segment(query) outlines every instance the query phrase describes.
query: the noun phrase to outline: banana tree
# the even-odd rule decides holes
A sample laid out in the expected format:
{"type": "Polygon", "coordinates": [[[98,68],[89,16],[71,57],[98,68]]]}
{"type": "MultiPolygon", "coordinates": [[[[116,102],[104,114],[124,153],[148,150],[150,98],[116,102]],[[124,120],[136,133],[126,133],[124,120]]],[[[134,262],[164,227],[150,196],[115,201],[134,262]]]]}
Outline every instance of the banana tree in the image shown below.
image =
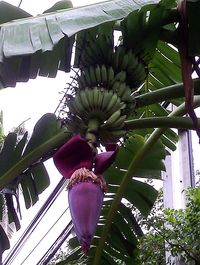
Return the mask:
{"type": "MultiPolygon", "coordinates": [[[[73,250],[61,264],[79,263],[88,264],[137,264],[137,241],[141,234],[134,214],[128,206],[128,201],[139,209],[143,215],[147,216],[158,194],[154,188],[134,177],[147,177],[160,178],[164,167],[163,161],[170,151],[175,150],[178,138],[172,128],[195,129],[199,135],[199,121],[193,109],[200,105],[200,79],[192,80],[194,70],[199,76],[198,59],[200,49],[198,43],[198,26],[197,19],[200,12],[199,1],[180,1],[178,8],[174,1],[120,1],[107,1],[93,6],[58,11],[33,17],[21,10],[6,5],[17,20],[11,22],[5,20],[0,29],[0,79],[3,87],[14,86],[19,81],[26,81],[39,75],[54,77],[59,69],[68,72],[72,69],[75,73],[63,98],[58,121],[53,113],[45,115],[36,125],[31,139],[26,143],[26,133],[20,142],[16,142],[16,136],[12,134],[6,137],[0,156],[1,169],[0,176],[0,189],[15,189],[21,185],[27,209],[38,200],[38,194],[48,186],[49,180],[43,165],[44,160],[53,157],[57,168],[65,178],[69,179],[69,202],[76,236],[69,240],[73,250]],[[178,107],[172,112],[165,107],[170,103],[178,107]],[[75,54],[74,61],[71,58],[73,44],[75,54]],[[115,40],[115,32],[118,32],[119,40],[115,40]],[[189,112],[191,118],[182,116],[189,112]]],[[[19,229],[19,224],[14,207],[9,207],[11,219],[19,229]]],[[[8,245],[4,239],[1,244],[4,250],[8,245]]]]}

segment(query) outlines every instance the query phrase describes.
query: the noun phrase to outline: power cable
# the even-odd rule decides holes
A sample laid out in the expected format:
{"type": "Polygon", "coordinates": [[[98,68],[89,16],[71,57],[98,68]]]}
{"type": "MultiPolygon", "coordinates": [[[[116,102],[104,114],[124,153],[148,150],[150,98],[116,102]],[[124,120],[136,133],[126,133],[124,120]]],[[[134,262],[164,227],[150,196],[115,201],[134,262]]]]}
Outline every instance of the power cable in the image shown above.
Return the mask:
{"type": "Polygon", "coordinates": [[[24,264],[24,263],[30,256],[40,244],[52,229],[58,222],[66,212],[69,208],[68,206],[67,209],[64,210],[64,211],[53,224],[47,231],[43,236],[38,242],[35,246],[29,253],[25,258],[20,265],[24,264]]]}
{"type": "Polygon", "coordinates": [[[9,265],[13,261],[17,254],[18,254],[30,235],[36,228],[39,223],[44,216],[47,212],[58,196],[65,186],[65,180],[66,179],[62,178],[52,192],[40,209],[32,221],[26,229],[22,235],[16,243],[12,249],[9,253],[5,260],[4,259],[3,265],[9,265]]]}
{"type": "Polygon", "coordinates": [[[71,233],[73,225],[71,220],[64,229],[57,238],[52,245],[47,251],[44,255],[39,261],[36,265],[47,265],[51,259],[52,259],[64,242],[69,236],[71,233]]]}

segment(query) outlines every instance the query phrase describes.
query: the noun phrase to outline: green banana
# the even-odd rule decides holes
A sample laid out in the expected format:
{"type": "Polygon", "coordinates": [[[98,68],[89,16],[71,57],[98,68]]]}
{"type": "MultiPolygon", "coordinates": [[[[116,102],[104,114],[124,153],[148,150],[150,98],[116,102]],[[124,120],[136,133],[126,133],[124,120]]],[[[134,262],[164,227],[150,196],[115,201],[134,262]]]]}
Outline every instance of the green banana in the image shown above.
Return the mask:
{"type": "Polygon", "coordinates": [[[119,140],[121,138],[125,136],[126,135],[126,131],[124,130],[116,130],[108,132],[110,133],[110,136],[114,142],[119,140]]]}
{"type": "Polygon", "coordinates": [[[93,93],[92,89],[88,89],[88,87],[85,91],[85,92],[88,102],[90,109],[90,111],[93,107],[93,93]]]}
{"type": "Polygon", "coordinates": [[[115,106],[118,102],[119,99],[116,93],[113,93],[112,98],[110,100],[110,102],[109,102],[105,111],[106,112],[110,114],[111,113],[111,114],[114,113],[110,111],[112,111],[113,107],[115,107],[115,106]]]}
{"type": "Polygon", "coordinates": [[[109,67],[107,70],[107,81],[109,86],[111,86],[113,84],[114,78],[114,71],[112,67],[109,67]]]}
{"type": "Polygon", "coordinates": [[[75,107],[77,114],[77,115],[82,116],[82,115],[84,111],[84,106],[82,104],[78,95],[77,94],[73,102],[74,109],[75,107]]]}
{"type": "Polygon", "coordinates": [[[119,58],[118,65],[118,69],[123,69],[121,68],[123,61],[124,57],[126,53],[125,47],[121,46],[119,46],[120,51],[119,52],[119,58]]]}
{"type": "Polygon", "coordinates": [[[117,91],[118,96],[122,99],[123,94],[125,93],[127,85],[126,87],[126,83],[120,83],[120,84],[117,91]]]}
{"type": "Polygon", "coordinates": [[[85,74],[84,73],[80,73],[82,74],[78,77],[78,82],[81,86],[80,89],[85,89],[87,86],[87,82],[85,78],[85,74]]]}
{"type": "Polygon", "coordinates": [[[119,63],[120,50],[118,47],[115,51],[115,53],[113,55],[112,65],[115,70],[118,71],[119,63]]]}
{"type": "Polygon", "coordinates": [[[101,68],[101,76],[102,84],[107,84],[107,70],[105,65],[102,65],[101,68]]]}
{"type": "Polygon", "coordinates": [[[119,81],[115,81],[113,84],[112,89],[114,92],[118,94],[119,89],[122,83],[119,81]]]}
{"type": "Polygon", "coordinates": [[[97,65],[95,69],[95,73],[97,84],[101,84],[101,69],[99,65],[97,65]]]}
{"type": "Polygon", "coordinates": [[[92,85],[94,86],[98,84],[97,79],[96,81],[95,71],[93,67],[91,65],[89,68],[89,73],[91,82],[91,86],[92,85]]]}
{"type": "Polygon", "coordinates": [[[97,107],[98,105],[98,110],[101,110],[102,111],[103,95],[104,92],[100,90],[98,90],[98,100],[97,107]]]}
{"type": "Polygon", "coordinates": [[[108,128],[112,127],[112,126],[119,118],[121,114],[121,112],[122,111],[118,110],[112,114],[101,127],[102,128],[108,128]]]}
{"type": "Polygon", "coordinates": [[[130,54],[126,53],[123,58],[122,62],[121,67],[122,70],[126,70],[128,66],[129,60],[129,55],[130,54]]]}
{"type": "Polygon", "coordinates": [[[113,95],[113,93],[111,89],[110,91],[104,90],[103,95],[102,107],[102,111],[105,111],[107,109],[109,102],[110,102],[113,95]]]}
{"type": "Polygon", "coordinates": [[[91,87],[92,83],[90,76],[89,70],[87,67],[84,71],[83,75],[85,79],[87,86],[87,87],[91,87]]]}
{"type": "Polygon", "coordinates": [[[101,130],[99,136],[100,139],[102,144],[104,145],[108,143],[114,143],[118,141],[120,141],[118,140],[126,135],[126,131],[124,130],[109,131],[105,130],[101,130]]]}
{"type": "Polygon", "coordinates": [[[95,111],[98,107],[98,104],[99,92],[97,87],[96,86],[93,90],[93,108],[95,111]]]}
{"type": "Polygon", "coordinates": [[[80,100],[85,110],[88,110],[86,111],[90,110],[90,106],[86,95],[86,90],[83,91],[82,89],[79,94],[80,100]]]}
{"type": "Polygon", "coordinates": [[[130,72],[134,70],[137,66],[139,62],[137,57],[131,52],[133,51],[130,51],[128,52],[129,60],[127,67],[127,71],[131,71],[130,72]]]}
{"type": "Polygon", "coordinates": [[[126,80],[126,71],[120,71],[120,72],[116,74],[114,78],[114,83],[116,81],[125,82],[126,80]]]}
{"type": "Polygon", "coordinates": [[[126,86],[124,90],[124,92],[121,96],[121,100],[125,102],[128,101],[129,101],[133,98],[131,96],[131,91],[129,87],[130,86],[126,86]]]}
{"type": "Polygon", "coordinates": [[[126,115],[122,115],[124,116],[120,116],[111,126],[111,129],[114,129],[119,130],[123,128],[124,126],[124,121],[126,120],[127,116],[126,115]]]}

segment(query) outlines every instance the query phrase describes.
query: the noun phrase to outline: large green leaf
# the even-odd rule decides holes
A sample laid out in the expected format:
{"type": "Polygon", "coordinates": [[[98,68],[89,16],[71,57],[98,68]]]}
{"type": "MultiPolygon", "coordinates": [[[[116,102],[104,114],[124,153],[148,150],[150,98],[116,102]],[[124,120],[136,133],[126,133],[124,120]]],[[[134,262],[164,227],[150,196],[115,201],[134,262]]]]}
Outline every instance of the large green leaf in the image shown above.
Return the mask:
{"type": "MultiPolygon", "coordinates": [[[[70,71],[70,66],[73,38],[74,35],[82,30],[94,27],[105,22],[114,21],[125,17],[131,12],[144,6],[142,5],[159,2],[156,0],[143,1],[139,0],[135,1],[125,0],[117,0],[115,1],[109,1],[89,6],[54,12],[37,16],[32,18],[16,20],[12,22],[3,24],[0,25],[0,62],[4,62],[0,64],[0,81],[4,87],[11,86],[15,86],[16,82],[21,81],[27,81],[31,78],[35,78],[38,74],[44,76],[55,77],[57,70],[70,71]],[[10,58],[11,56],[15,56],[15,58],[10,58]]],[[[20,10],[19,16],[21,15],[20,10]]]]}
{"type": "MultiPolygon", "coordinates": [[[[165,167],[163,161],[165,159],[166,153],[164,148],[161,142],[157,142],[150,152],[148,153],[136,172],[136,176],[151,177],[160,177],[161,175],[161,171],[165,170],[165,167]]],[[[125,143],[123,148],[122,146],[119,151],[116,159],[115,164],[119,169],[127,170],[130,163],[133,157],[144,144],[145,140],[142,136],[138,135],[131,135],[125,143]]]]}
{"type": "Polygon", "coordinates": [[[50,180],[47,171],[44,166],[43,161],[48,158],[52,151],[66,141],[69,137],[69,135],[64,128],[61,128],[61,125],[54,114],[48,114],[44,115],[37,123],[34,128],[32,135],[29,141],[27,143],[27,134],[26,132],[20,141],[17,140],[17,135],[14,133],[10,133],[5,139],[0,154],[0,184],[1,190],[0,199],[0,216],[2,221],[5,213],[4,208],[4,202],[6,203],[8,222],[10,223],[14,222],[17,230],[20,228],[19,215],[20,217],[20,207],[18,199],[17,190],[20,184],[22,190],[22,194],[24,198],[26,208],[28,208],[36,203],[39,199],[38,195],[44,191],[49,186],[50,180]],[[14,203],[14,198],[16,199],[16,203],[14,203]]]}
{"type": "Polygon", "coordinates": [[[152,58],[156,50],[157,44],[162,26],[164,13],[167,10],[161,5],[157,5],[148,7],[146,6],[138,11],[133,12],[124,19],[121,23],[122,32],[124,45],[130,49],[134,50],[135,54],[137,54],[148,64],[152,58]]]}
{"type": "MultiPolygon", "coordinates": [[[[11,59],[5,58],[10,56],[9,51],[10,44],[6,39],[11,39],[11,31],[7,31],[2,33],[3,29],[0,30],[0,40],[2,47],[5,45],[8,49],[8,53],[7,56],[4,50],[0,56],[5,61],[0,63],[0,82],[2,87],[15,86],[17,81],[21,81],[25,82],[29,80],[29,78],[36,78],[37,75],[55,78],[58,70],[66,71],[70,71],[71,63],[70,65],[71,60],[72,48],[74,40],[73,36],[70,38],[66,37],[59,40],[59,42],[55,41],[56,36],[50,36],[48,27],[43,24],[39,27],[37,23],[29,29],[25,28],[24,25],[17,26],[19,31],[15,36],[16,37],[15,41],[23,47],[18,47],[16,55],[24,55],[21,57],[17,56],[11,59]],[[27,33],[29,36],[29,40],[25,43],[24,37],[27,33]],[[4,45],[2,42],[4,39],[4,45]]],[[[0,4],[1,11],[0,16],[0,24],[16,19],[21,19],[25,17],[29,17],[32,16],[21,9],[1,1],[0,4]],[[4,15],[8,13],[8,18],[4,15]]],[[[44,12],[52,12],[72,7],[71,1],[60,1],[44,12]]],[[[59,33],[55,33],[55,27],[50,26],[52,33],[53,31],[56,35],[59,33]]],[[[63,38],[65,36],[60,30],[60,34],[63,38]]],[[[13,23],[19,20],[15,20],[13,23]]]]}

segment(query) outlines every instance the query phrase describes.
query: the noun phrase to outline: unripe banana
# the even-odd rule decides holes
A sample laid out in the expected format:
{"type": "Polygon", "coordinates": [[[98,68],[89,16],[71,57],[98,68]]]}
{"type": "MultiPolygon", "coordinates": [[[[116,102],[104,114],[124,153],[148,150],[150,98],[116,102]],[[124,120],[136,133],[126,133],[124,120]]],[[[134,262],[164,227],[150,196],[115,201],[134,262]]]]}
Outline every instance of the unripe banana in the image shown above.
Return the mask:
{"type": "Polygon", "coordinates": [[[89,110],[90,108],[90,106],[88,100],[86,96],[86,91],[84,90],[85,91],[81,90],[79,94],[80,98],[80,100],[85,110],[89,110]]]}
{"type": "Polygon", "coordinates": [[[112,87],[112,89],[114,92],[118,94],[119,89],[121,85],[121,82],[119,81],[115,81],[112,87]]]}
{"type": "Polygon", "coordinates": [[[101,84],[101,69],[99,65],[97,65],[95,69],[95,73],[96,79],[98,84],[101,84]]]}
{"type": "Polygon", "coordinates": [[[131,95],[131,91],[129,87],[130,86],[126,86],[124,90],[124,92],[121,96],[121,100],[127,102],[125,101],[130,101],[132,99],[131,95]]]}
{"type": "Polygon", "coordinates": [[[138,58],[131,52],[133,51],[129,51],[128,53],[129,57],[129,63],[128,61],[127,71],[129,72],[130,70],[130,72],[134,70],[137,66],[139,62],[138,63],[138,58]]]}
{"type": "Polygon", "coordinates": [[[111,109],[112,110],[115,105],[116,105],[118,101],[118,97],[116,93],[115,92],[112,96],[112,97],[109,103],[108,103],[107,107],[105,111],[106,112],[110,113],[110,111],[112,115],[111,109]]]}
{"type": "Polygon", "coordinates": [[[124,93],[126,89],[126,83],[120,83],[119,88],[118,86],[117,93],[120,98],[121,98],[124,93]]]}
{"type": "Polygon", "coordinates": [[[80,100],[79,96],[76,95],[76,96],[73,102],[73,105],[77,111],[77,113],[80,117],[83,113],[84,111],[84,106],[83,106],[81,101],[80,100]]]}
{"type": "Polygon", "coordinates": [[[98,107],[98,102],[99,92],[97,87],[96,86],[93,90],[93,108],[96,110],[98,107]]]}
{"type": "Polygon", "coordinates": [[[114,71],[112,67],[109,67],[107,70],[107,81],[110,86],[113,84],[114,78],[114,71]]]}
{"type": "Polygon", "coordinates": [[[125,104],[122,102],[121,102],[119,97],[118,97],[115,104],[110,108],[108,112],[107,111],[108,116],[112,115],[115,111],[124,109],[125,108],[125,104]]]}
{"type": "Polygon", "coordinates": [[[98,90],[98,110],[102,110],[103,96],[103,94],[104,92],[100,90],[98,90]]]}
{"type": "Polygon", "coordinates": [[[118,47],[113,55],[113,59],[112,64],[114,69],[118,71],[119,64],[119,60],[120,50],[118,47]]]}
{"type": "Polygon", "coordinates": [[[122,115],[124,116],[120,116],[111,126],[111,129],[114,129],[119,130],[123,128],[124,126],[124,121],[126,120],[127,116],[126,115],[122,115]]]}
{"type": "Polygon", "coordinates": [[[114,131],[110,131],[110,136],[113,140],[114,141],[118,141],[118,140],[126,135],[126,131],[124,130],[118,130],[114,131]]]}
{"type": "Polygon", "coordinates": [[[129,55],[126,53],[123,58],[122,62],[121,67],[122,70],[126,70],[128,66],[129,60],[129,55]]]}
{"type": "Polygon", "coordinates": [[[102,128],[109,128],[113,126],[114,124],[119,118],[121,114],[121,112],[122,111],[118,110],[112,114],[108,119],[101,127],[102,128]]]}
{"type": "Polygon", "coordinates": [[[93,86],[98,84],[98,82],[97,82],[94,68],[91,66],[89,68],[89,73],[91,82],[91,86],[92,84],[93,86]]]}
{"type": "Polygon", "coordinates": [[[123,69],[121,68],[123,61],[124,57],[126,53],[125,47],[121,46],[118,48],[120,49],[119,54],[119,58],[118,65],[119,63],[118,68],[119,69],[123,69]]]}
{"type": "Polygon", "coordinates": [[[89,68],[85,69],[83,76],[84,76],[86,83],[88,87],[91,87],[92,83],[90,76],[89,69],[87,69],[89,68]]]}
{"type": "Polygon", "coordinates": [[[110,89],[110,91],[104,90],[103,95],[102,107],[102,111],[105,111],[107,109],[109,102],[110,102],[113,95],[113,93],[110,89]]]}
{"type": "Polygon", "coordinates": [[[103,84],[106,84],[107,82],[107,70],[105,65],[102,65],[101,68],[101,79],[103,84]]]}
{"type": "Polygon", "coordinates": [[[85,89],[86,86],[87,88],[87,82],[85,78],[85,74],[84,73],[80,73],[82,74],[78,77],[78,82],[81,86],[78,87],[81,89],[85,89]]]}
{"type": "Polygon", "coordinates": [[[88,102],[88,103],[91,111],[93,108],[94,103],[93,100],[93,89],[87,89],[85,90],[88,102]]]}
{"type": "Polygon", "coordinates": [[[118,73],[117,73],[114,78],[114,83],[116,81],[125,82],[126,80],[126,71],[122,71],[118,73]]]}

